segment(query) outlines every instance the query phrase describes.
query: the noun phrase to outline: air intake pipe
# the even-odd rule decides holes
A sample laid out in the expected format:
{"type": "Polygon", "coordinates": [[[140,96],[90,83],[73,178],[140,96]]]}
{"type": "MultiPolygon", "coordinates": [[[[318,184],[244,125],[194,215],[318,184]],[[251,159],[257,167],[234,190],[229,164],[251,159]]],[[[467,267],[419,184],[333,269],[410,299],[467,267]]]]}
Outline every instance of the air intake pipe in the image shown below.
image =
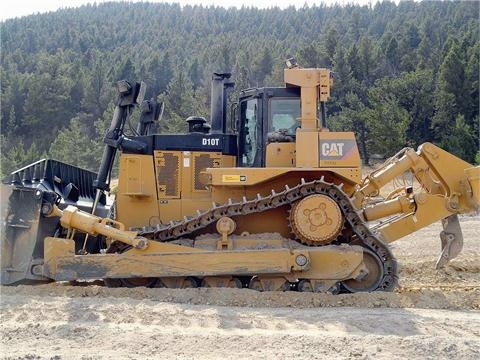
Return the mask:
{"type": "Polygon", "coordinates": [[[226,133],[227,111],[227,105],[228,93],[234,88],[234,82],[230,81],[231,73],[214,73],[212,77],[211,90],[211,133],[226,133]]]}

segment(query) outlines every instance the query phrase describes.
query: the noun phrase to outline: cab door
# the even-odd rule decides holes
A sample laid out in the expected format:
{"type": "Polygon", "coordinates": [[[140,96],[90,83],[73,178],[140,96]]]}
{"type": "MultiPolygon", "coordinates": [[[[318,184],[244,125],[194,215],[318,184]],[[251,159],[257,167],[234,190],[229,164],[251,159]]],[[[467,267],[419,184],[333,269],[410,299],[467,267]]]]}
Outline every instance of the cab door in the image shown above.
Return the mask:
{"type": "Polygon", "coordinates": [[[261,103],[261,98],[252,96],[241,99],[239,104],[240,110],[239,133],[239,153],[238,164],[242,167],[263,167],[263,151],[264,147],[263,134],[263,113],[261,103]]]}

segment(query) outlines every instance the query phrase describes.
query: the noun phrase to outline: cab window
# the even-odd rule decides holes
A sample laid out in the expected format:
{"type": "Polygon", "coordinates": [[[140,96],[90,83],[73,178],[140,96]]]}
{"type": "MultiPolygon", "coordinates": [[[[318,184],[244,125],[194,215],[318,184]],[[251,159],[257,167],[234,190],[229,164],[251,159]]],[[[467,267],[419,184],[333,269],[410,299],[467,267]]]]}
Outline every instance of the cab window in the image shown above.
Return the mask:
{"type": "Polygon", "coordinates": [[[270,100],[269,132],[275,132],[286,131],[286,134],[291,135],[295,135],[297,128],[301,126],[299,120],[300,116],[300,99],[297,98],[293,99],[276,99],[274,98],[270,100]]]}

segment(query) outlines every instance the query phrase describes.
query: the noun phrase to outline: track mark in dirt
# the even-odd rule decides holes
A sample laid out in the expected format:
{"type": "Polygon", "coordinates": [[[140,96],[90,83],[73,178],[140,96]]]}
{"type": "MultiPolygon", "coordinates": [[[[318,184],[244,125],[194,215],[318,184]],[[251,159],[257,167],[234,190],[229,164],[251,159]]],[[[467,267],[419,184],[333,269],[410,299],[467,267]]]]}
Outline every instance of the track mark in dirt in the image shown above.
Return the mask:
{"type": "Polygon", "coordinates": [[[340,357],[369,357],[382,358],[382,354],[395,353],[410,357],[425,352],[436,358],[473,358],[480,354],[480,313],[476,311],[463,311],[412,309],[389,309],[333,308],[311,309],[271,308],[246,308],[162,303],[150,300],[102,298],[80,298],[36,297],[29,299],[9,295],[2,297],[2,306],[0,327],[2,334],[1,342],[5,348],[4,358],[15,358],[17,354],[26,359],[30,353],[45,359],[55,356],[67,359],[83,358],[106,359],[114,355],[116,350],[121,349],[125,358],[199,358],[203,359],[274,358],[286,357],[295,348],[300,358],[320,358],[335,354],[340,357]],[[144,323],[148,317],[148,326],[144,323]]]}

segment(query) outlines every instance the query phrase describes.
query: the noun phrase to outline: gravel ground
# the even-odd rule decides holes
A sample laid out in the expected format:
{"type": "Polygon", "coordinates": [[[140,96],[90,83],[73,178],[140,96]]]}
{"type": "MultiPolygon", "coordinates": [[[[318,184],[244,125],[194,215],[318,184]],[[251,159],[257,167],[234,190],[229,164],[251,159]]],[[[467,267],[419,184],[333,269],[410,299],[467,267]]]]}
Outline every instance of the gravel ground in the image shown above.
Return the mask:
{"type": "Polygon", "coordinates": [[[97,285],[75,286],[65,283],[31,286],[1,287],[0,328],[0,353],[3,359],[304,359],[342,358],[363,359],[476,359],[480,358],[480,255],[478,247],[480,236],[480,217],[463,216],[461,222],[465,238],[463,252],[443,270],[435,270],[434,265],[440,249],[440,224],[435,224],[393,244],[392,249],[400,264],[399,288],[393,293],[370,293],[339,295],[280,292],[260,293],[245,289],[216,289],[210,288],[177,290],[173,289],[112,289],[97,285]]]}

